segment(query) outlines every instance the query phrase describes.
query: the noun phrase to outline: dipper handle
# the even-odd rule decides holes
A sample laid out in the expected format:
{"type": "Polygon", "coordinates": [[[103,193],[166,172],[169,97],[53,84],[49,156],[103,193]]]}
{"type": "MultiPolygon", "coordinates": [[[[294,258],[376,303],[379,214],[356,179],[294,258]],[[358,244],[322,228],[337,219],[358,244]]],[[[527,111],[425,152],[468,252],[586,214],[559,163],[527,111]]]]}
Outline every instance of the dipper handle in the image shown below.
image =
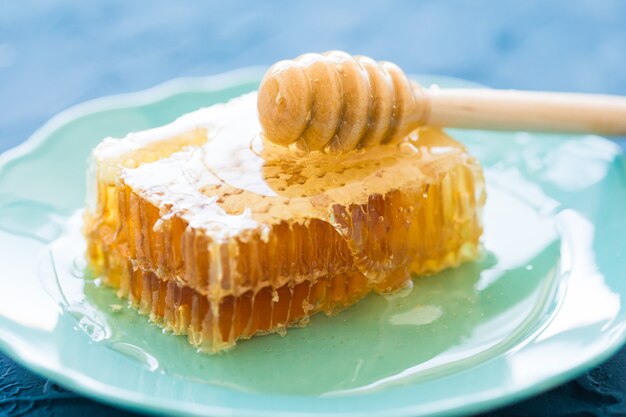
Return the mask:
{"type": "Polygon", "coordinates": [[[626,97],[569,93],[534,92],[510,90],[470,89],[443,89],[431,88],[426,91],[430,105],[430,111],[425,123],[431,125],[472,129],[577,133],[593,133],[605,135],[626,135],[626,97]]]}

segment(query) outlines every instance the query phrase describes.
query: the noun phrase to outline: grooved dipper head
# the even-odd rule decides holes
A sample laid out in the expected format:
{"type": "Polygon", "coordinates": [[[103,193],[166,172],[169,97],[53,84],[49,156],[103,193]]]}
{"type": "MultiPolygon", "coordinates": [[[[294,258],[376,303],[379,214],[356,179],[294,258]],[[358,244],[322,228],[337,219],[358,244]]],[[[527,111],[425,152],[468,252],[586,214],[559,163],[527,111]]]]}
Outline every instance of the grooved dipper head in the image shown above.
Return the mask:
{"type": "Polygon", "coordinates": [[[301,151],[322,151],[333,154],[343,153],[359,148],[371,147],[380,144],[397,142],[420,125],[427,107],[420,88],[409,80],[399,67],[389,62],[378,62],[363,56],[354,57],[344,52],[331,51],[321,54],[305,54],[293,60],[281,61],[272,66],[265,75],[260,85],[258,97],[258,112],[264,136],[267,140],[280,145],[293,147],[301,151]]]}

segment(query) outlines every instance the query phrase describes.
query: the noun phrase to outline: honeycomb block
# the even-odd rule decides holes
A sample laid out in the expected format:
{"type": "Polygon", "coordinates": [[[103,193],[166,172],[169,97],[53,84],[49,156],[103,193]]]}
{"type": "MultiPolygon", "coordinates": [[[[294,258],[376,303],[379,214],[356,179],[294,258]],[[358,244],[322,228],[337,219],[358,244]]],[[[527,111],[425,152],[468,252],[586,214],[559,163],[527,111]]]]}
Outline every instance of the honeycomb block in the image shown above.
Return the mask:
{"type": "Polygon", "coordinates": [[[352,304],[371,291],[388,292],[405,286],[411,274],[429,274],[476,257],[481,230],[480,214],[485,198],[482,172],[477,161],[459,144],[438,129],[424,128],[414,132],[399,144],[381,146],[334,157],[315,153],[296,157],[291,152],[262,141],[256,115],[256,97],[253,93],[223,105],[193,113],[167,127],[108,143],[94,151],[93,186],[96,192],[84,216],[90,266],[122,297],[161,326],[179,334],[188,334],[189,342],[208,353],[229,349],[240,339],[271,332],[283,333],[287,327],[305,325],[311,315],[322,311],[330,315],[352,304]],[[136,142],[133,147],[124,142],[133,138],[136,142]]]}

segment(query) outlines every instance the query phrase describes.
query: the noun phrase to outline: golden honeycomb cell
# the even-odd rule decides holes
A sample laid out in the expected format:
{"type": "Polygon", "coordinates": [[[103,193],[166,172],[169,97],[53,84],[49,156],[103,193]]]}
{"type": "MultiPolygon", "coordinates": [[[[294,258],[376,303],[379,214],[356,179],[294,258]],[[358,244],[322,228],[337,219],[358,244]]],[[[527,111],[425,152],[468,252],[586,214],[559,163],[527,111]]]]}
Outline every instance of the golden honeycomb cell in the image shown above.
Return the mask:
{"type": "Polygon", "coordinates": [[[296,158],[289,150],[263,142],[259,136],[255,93],[222,105],[185,116],[185,120],[146,135],[136,134],[134,147],[125,143],[129,138],[110,142],[94,151],[94,195],[85,214],[85,228],[90,266],[122,297],[161,326],[179,334],[187,334],[191,343],[209,354],[232,347],[240,339],[271,332],[283,333],[287,327],[305,325],[312,314],[322,311],[329,315],[359,300],[371,291],[388,292],[404,286],[411,275],[432,273],[476,257],[481,232],[480,213],[485,198],[481,166],[459,144],[438,129],[424,128],[414,132],[402,142],[336,156],[314,153],[296,158]],[[138,148],[168,149],[155,159],[155,151],[141,153],[138,148]],[[167,140],[186,136],[184,132],[193,132],[194,141],[167,140]]]}

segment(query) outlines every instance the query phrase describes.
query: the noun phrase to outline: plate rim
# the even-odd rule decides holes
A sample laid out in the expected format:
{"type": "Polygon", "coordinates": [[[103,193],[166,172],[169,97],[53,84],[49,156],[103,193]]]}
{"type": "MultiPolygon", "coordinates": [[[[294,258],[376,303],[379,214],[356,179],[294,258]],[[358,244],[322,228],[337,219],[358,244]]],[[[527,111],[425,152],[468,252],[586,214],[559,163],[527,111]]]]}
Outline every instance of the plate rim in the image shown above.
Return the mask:
{"type": "MultiPolygon", "coordinates": [[[[124,107],[149,105],[176,94],[202,91],[206,93],[260,80],[267,67],[263,66],[251,66],[207,76],[175,78],[139,91],[106,96],[89,100],[67,108],[51,118],[20,144],[0,153],[0,177],[8,164],[34,151],[56,131],[65,125],[93,113],[124,107]]],[[[35,357],[24,353],[19,347],[21,342],[7,337],[5,329],[0,328],[0,351],[22,366],[73,391],[92,399],[117,407],[139,412],[157,414],[165,412],[188,415],[230,416],[242,412],[249,416],[292,415],[292,411],[282,410],[253,410],[193,403],[175,399],[161,399],[141,393],[128,391],[102,383],[83,373],[65,371],[60,367],[42,363],[35,357]]],[[[469,402],[464,402],[458,397],[436,403],[431,410],[424,410],[420,402],[411,406],[391,408],[383,411],[343,411],[339,412],[309,411],[299,411],[298,415],[304,416],[353,415],[406,417],[414,415],[453,415],[477,413],[525,399],[554,387],[574,378],[608,359],[626,344],[626,326],[622,326],[617,336],[603,344],[601,352],[570,368],[542,377],[541,382],[519,388],[509,388],[505,392],[487,393],[469,402]]],[[[478,86],[481,85],[460,78],[431,74],[414,74],[413,76],[478,86]]],[[[290,394],[290,398],[299,398],[290,394]]]]}

